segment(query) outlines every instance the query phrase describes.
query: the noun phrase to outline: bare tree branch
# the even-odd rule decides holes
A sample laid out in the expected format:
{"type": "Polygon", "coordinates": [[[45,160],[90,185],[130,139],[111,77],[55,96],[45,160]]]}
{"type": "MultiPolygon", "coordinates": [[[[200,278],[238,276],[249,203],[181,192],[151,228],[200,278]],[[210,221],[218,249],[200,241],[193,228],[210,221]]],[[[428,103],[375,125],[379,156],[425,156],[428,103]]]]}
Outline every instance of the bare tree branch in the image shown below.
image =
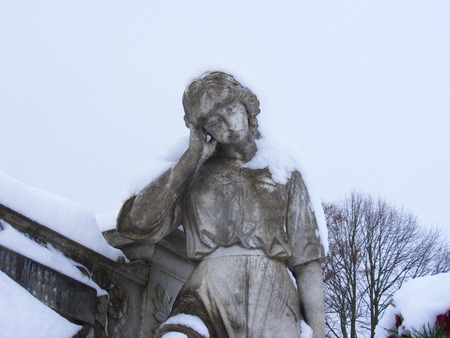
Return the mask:
{"type": "Polygon", "coordinates": [[[383,199],[375,199],[370,196],[354,192],[338,203],[323,203],[324,209],[329,230],[330,250],[329,257],[324,270],[324,281],[326,286],[327,328],[329,336],[355,337],[359,334],[363,336],[374,336],[375,328],[384,311],[391,301],[393,293],[406,281],[412,278],[450,271],[450,249],[441,232],[435,229],[427,230],[420,228],[415,216],[388,203],[383,199]]]}

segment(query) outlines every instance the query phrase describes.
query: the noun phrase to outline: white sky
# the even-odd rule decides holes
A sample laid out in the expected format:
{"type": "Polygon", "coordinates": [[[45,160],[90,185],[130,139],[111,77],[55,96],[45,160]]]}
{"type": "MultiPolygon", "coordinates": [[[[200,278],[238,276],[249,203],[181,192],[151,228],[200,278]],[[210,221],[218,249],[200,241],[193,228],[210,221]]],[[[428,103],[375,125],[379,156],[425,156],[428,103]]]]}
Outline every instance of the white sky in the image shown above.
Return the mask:
{"type": "Polygon", "coordinates": [[[26,183],[70,198],[83,204],[95,212],[102,212],[122,195],[130,179],[140,167],[168,145],[188,132],[183,123],[182,92],[189,81],[204,71],[218,68],[232,72],[258,95],[262,104],[261,124],[281,131],[299,145],[308,156],[315,172],[315,184],[323,199],[330,201],[342,198],[354,188],[376,195],[380,195],[418,215],[421,224],[450,228],[450,0],[380,0],[264,1],[138,1],[10,1],[0,1],[0,169],[26,183]]]}

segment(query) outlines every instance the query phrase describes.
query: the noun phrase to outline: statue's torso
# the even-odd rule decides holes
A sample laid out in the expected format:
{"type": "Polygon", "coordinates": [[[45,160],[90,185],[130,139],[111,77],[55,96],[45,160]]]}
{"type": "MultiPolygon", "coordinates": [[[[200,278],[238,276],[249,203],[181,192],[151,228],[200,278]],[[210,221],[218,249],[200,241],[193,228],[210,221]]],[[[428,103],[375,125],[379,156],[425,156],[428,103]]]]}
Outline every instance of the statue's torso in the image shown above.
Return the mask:
{"type": "Polygon", "coordinates": [[[185,201],[183,222],[186,232],[188,244],[188,255],[194,259],[200,259],[218,247],[228,246],[236,244],[248,249],[262,249],[268,256],[283,259],[290,257],[291,252],[286,225],[289,209],[291,181],[284,185],[274,182],[268,170],[253,170],[242,167],[230,159],[217,158],[209,161],[196,173],[187,192],[185,201]]]}

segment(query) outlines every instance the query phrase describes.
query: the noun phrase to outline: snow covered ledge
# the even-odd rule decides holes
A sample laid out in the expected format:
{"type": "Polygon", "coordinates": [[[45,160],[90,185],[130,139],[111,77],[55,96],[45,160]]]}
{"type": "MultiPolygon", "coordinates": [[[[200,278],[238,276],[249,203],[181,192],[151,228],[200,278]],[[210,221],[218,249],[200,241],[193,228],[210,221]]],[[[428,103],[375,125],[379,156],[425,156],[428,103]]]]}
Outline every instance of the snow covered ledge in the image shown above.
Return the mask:
{"type": "MultiPolygon", "coordinates": [[[[140,336],[143,330],[142,311],[145,306],[144,296],[148,283],[149,265],[144,262],[127,263],[121,251],[114,248],[106,242],[96,224],[94,215],[83,207],[65,198],[30,187],[0,172],[0,264],[2,283],[6,285],[13,285],[12,290],[24,290],[13,294],[31,298],[23,303],[32,303],[34,297],[70,321],[83,325],[82,337],[86,335],[97,337],[104,329],[108,336],[140,336]],[[78,309],[76,313],[72,312],[73,307],[78,309]]],[[[8,303],[7,295],[3,294],[0,298],[0,303],[13,304],[21,300],[14,296],[8,303]]],[[[5,316],[0,316],[0,326],[6,325],[5,316]]],[[[24,306],[20,308],[21,314],[27,313],[29,307],[24,306]]],[[[11,312],[12,308],[8,306],[7,313],[11,312]]],[[[41,336],[47,336],[43,331],[41,336]]],[[[12,313],[12,318],[17,317],[12,313]]]]}
{"type": "Polygon", "coordinates": [[[44,225],[50,229],[112,260],[116,261],[122,255],[121,251],[109,246],[103,237],[98,227],[94,214],[81,205],[71,200],[55,194],[29,186],[0,171],[0,204],[1,204],[23,215],[36,222],[44,225]]]}

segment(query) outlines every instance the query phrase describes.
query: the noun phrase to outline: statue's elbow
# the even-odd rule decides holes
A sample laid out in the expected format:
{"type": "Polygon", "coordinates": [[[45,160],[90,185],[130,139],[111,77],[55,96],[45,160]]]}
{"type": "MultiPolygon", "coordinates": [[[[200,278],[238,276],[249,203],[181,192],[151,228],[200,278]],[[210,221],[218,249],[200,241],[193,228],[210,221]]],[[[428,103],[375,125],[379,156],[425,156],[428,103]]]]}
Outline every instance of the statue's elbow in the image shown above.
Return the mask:
{"type": "Polygon", "coordinates": [[[121,236],[136,240],[146,240],[153,236],[153,234],[165,227],[166,216],[158,210],[155,210],[151,208],[147,208],[144,212],[133,204],[135,197],[133,197],[125,202],[117,218],[116,226],[116,230],[121,236]]]}
{"type": "Polygon", "coordinates": [[[128,217],[124,218],[118,218],[116,224],[116,230],[119,234],[123,235],[127,233],[128,232],[130,232],[131,228],[130,222],[128,217]]]}
{"type": "Polygon", "coordinates": [[[140,221],[133,217],[132,207],[133,209],[133,203],[135,199],[135,195],[126,201],[123,205],[118,215],[116,223],[116,231],[121,235],[125,237],[134,238],[135,233],[139,232],[139,225],[140,221]]]}
{"type": "Polygon", "coordinates": [[[134,240],[146,240],[149,235],[148,231],[142,230],[144,229],[139,228],[138,224],[133,223],[133,221],[129,219],[131,218],[130,217],[126,217],[118,219],[116,226],[116,230],[121,236],[134,240]]]}
{"type": "Polygon", "coordinates": [[[117,220],[116,227],[116,231],[121,235],[125,237],[133,237],[133,234],[135,231],[130,220],[129,216],[123,217],[119,216],[117,220]]]}

